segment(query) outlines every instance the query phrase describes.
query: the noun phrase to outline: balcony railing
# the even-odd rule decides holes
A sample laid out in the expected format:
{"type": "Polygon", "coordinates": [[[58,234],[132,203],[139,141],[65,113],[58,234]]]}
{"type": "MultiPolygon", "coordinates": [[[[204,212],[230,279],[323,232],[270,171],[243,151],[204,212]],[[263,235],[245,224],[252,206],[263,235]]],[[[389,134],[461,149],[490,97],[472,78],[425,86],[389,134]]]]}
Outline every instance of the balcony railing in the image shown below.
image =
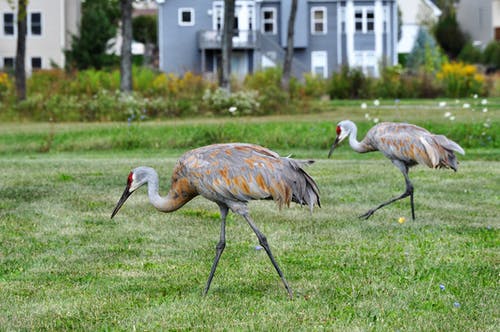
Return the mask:
{"type": "MultiPolygon", "coordinates": [[[[234,32],[233,39],[233,49],[253,49],[257,47],[258,37],[259,35],[257,31],[252,31],[238,30],[234,32]]],[[[220,49],[222,44],[222,31],[212,30],[202,30],[198,32],[198,43],[200,49],[220,49]]]]}

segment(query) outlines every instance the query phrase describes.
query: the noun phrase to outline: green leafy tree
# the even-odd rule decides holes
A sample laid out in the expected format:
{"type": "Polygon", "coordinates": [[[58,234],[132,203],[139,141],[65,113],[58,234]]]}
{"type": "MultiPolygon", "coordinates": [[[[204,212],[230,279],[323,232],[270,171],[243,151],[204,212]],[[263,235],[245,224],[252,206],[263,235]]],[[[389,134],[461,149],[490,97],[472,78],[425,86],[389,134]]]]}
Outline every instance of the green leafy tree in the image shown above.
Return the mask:
{"type": "Polygon", "coordinates": [[[68,65],[79,69],[93,68],[98,69],[114,64],[114,57],[110,55],[106,54],[107,46],[107,42],[112,38],[116,36],[118,22],[120,15],[120,8],[118,0],[86,0],[82,5],[82,16],[80,30],[80,34],[73,36],[71,49],[65,52],[68,65]]]}
{"type": "Polygon", "coordinates": [[[144,62],[145,65],[151,65],[153,61],[154,54],[157,49],[157,16],[149,15],[141,15],[133,18],[132,24],[133,28],[133,39],[139,42],[144,43],[145,47],[144,62]]]}
{"type": "Polygon", "coordinates": [[[455,60],[467,42],[467,37],[460,27],[458,21],[457,21],[455,12],[450,10],[448,14],[443,14],[440,18],[435,27],[435,35],[436,39],[441,47],[448,56],[455,60]]]}
{"type": "Polygon", "coordinates": [[[427,30],[421,28],[418,33],[415,44],[411,52],[407,57],[406,66],[411,71],[415,73],[423,69],[426,73],[434,73],[440,69],[442,62],[442,54],[435,40],[427,30]]]}
{"type": "Polygon", "coordinates": [[[157,17],[152,15],[141,15],[133,18],[132,24],[133,28],[133,40],[146,44],[152,44],[157,45],[157,17]]]}

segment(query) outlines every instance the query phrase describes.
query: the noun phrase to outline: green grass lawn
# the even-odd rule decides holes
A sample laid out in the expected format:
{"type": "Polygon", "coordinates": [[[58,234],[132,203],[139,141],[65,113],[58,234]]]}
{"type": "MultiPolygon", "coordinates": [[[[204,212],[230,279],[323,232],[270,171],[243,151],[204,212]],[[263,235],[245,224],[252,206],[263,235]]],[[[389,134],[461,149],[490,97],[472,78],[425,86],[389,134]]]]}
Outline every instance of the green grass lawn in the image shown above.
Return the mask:
{"type": "MultiPolygon", "coordinates": [[[[368,209],[404,190],[403,177],[393,165],[377,153],[356,155],[344,144],[329,161],[326,157],[333,133],[324,133],[324,147],[290,147],[280,143],[266,145],[284,154],[293,153],[301,158],[312,157],[318,160],[308,170],[320,186],[322,206],[311,215],[306,208],[295,206],[280,211],[272,201],[250,202],[250,211],[256,223],[265,235],[295,295],[290,299],[264,251],[257,248],[259,242],[244,220],[232,214],[228,217],[227,244],[207,297],[202,296],[219,237],[220,222],[217,205],[199,197],[172,214],[161,214],[149,205],[145,189],[135,193],[112,221],[109,216],[122,192],[130,169],[139,165],[149,165],[159,170],[161,192],[166,193],[172,168],[183,148],[139,146],[130,150],[116,143],[120,129],[128,130],[125,124],[57,124],[49,153],[37,152],[44,143],[49,125],[23,124],[0,125],[0,264],[0,330],[303,330],[496,331],[500,325],[499,297],[500,227],[499,214],[500,160],[497,148],[467,148],[457,173],[447,170],[433,170],[420,166],[409,172],[415,186],[416,220],[412,222],[408,198],[384,208],[367,221],[356,218],[368,209]],[[110,147],[102,142],[116,142],[110,147]]],[[[365,110],[351,113],[343,109],[322,114],[320,118],[305,116],[248,120],[248,124],[325,122],[333,131],[333,123],[348,115],[362,121],[365,110]]],[[[154,133],[177,127],[171,123],[144,123],[136,127],[154,133]]],[[[196,127],[197,121],[179,120],[182,125],[196,127]]],[[[494,125],[498,120],[497,111],[489,113],[494,125]]],[[[247,142],[263,138],[258,135],[244,137],[247,142]]],[[[206,120],[205,126],[220,124],[215,120],[206,120]]],[[[446,123],[441,114],[434,122],[446,123]]],[[[285,136],[288,127],[277,127],[285,136]]],[[[456,110],[457,122],[463,111],[456,110]]],[[[473,118],[476,124],[484,118],[473,118]]]]}

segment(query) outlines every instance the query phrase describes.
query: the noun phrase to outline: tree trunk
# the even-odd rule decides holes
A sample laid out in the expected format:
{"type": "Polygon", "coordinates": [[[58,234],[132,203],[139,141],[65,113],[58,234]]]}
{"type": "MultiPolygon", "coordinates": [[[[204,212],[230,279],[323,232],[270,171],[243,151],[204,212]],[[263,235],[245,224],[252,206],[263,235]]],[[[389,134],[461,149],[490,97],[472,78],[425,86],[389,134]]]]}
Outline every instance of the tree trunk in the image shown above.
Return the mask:
{"type": "Polygon", "coordinates": [[[286,50],[284,63],[283,67],[282,80],[281,84],[283,89],[289,91],[289,86],[291,74],[293,56],[294,48],[293,42],[294,38],[294,27],[297,9],[297,0],[292,0],[291,9],[289,18],[288,22],[287,39],[287,46],[286,50]]]}
{"type": "Polygon", "coordinates": [[[235,7],[235,0],[224,0],[224,22],[222,38],[222,46],[221,44],[222,52],[221,81],[220,86],[226,90],[230,91],[231,60],[232,46],[232,41],[234,25],[235,7]]]}
{"type": "Polygon", "coordinates": [[[18,0],[17,25],[17,45],[16,49],[15,72],[15,81],[17,100],[21,101],[26,99],[26,75],[25,68],[26,46],[27,18],[27,13],[26,9],[28,0],[18,0]]]}
{"type": "Polygon", "coordinates": [[[121,0],[121,20],[122,28],[121,26],[122,42],[121,50],[120,79],[120,90],[127,93],[132,91],[132,55],[131,51],[132,39],[132,0],[121,0]]]}

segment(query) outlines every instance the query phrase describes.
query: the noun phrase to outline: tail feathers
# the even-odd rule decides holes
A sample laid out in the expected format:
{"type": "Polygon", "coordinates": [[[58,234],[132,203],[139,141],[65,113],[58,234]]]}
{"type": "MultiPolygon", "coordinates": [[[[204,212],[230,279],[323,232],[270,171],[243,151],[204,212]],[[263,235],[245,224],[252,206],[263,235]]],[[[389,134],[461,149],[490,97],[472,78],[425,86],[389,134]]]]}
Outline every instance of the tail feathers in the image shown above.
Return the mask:
{"type": "Polygon", "coordinates": [[[320,202],[319,188],[313,178],[302,168],[315,162],[312,160],[300,160],[288,159],[291,167],[295,171],[289,174],[287,182],[290,184],[292,192],[292,201],[302,205],[308,205],[312,213],[315,204],[321,207],[320,202]]]}
{"type": "Polygon", "coordinates": [[[461,146],[460,146],[455,142],[449,139],[443,135],[435,135],[434,137],[438,144],[439,144],[446,149],[454,151],[459,153],[465,156],[465,152],[461,146]]]}
{"type": "Polygon", "coordinates": [[[458,144],[453,141],[442,135],[434,135],[434,139],[440,148],[439,156],[440,154],[439,163],[436,167],[443,168],[450,168],[457,172],[458,166],[458,162],[454,152],[457,152],[465,156],[465,151],[458,144]]]}

